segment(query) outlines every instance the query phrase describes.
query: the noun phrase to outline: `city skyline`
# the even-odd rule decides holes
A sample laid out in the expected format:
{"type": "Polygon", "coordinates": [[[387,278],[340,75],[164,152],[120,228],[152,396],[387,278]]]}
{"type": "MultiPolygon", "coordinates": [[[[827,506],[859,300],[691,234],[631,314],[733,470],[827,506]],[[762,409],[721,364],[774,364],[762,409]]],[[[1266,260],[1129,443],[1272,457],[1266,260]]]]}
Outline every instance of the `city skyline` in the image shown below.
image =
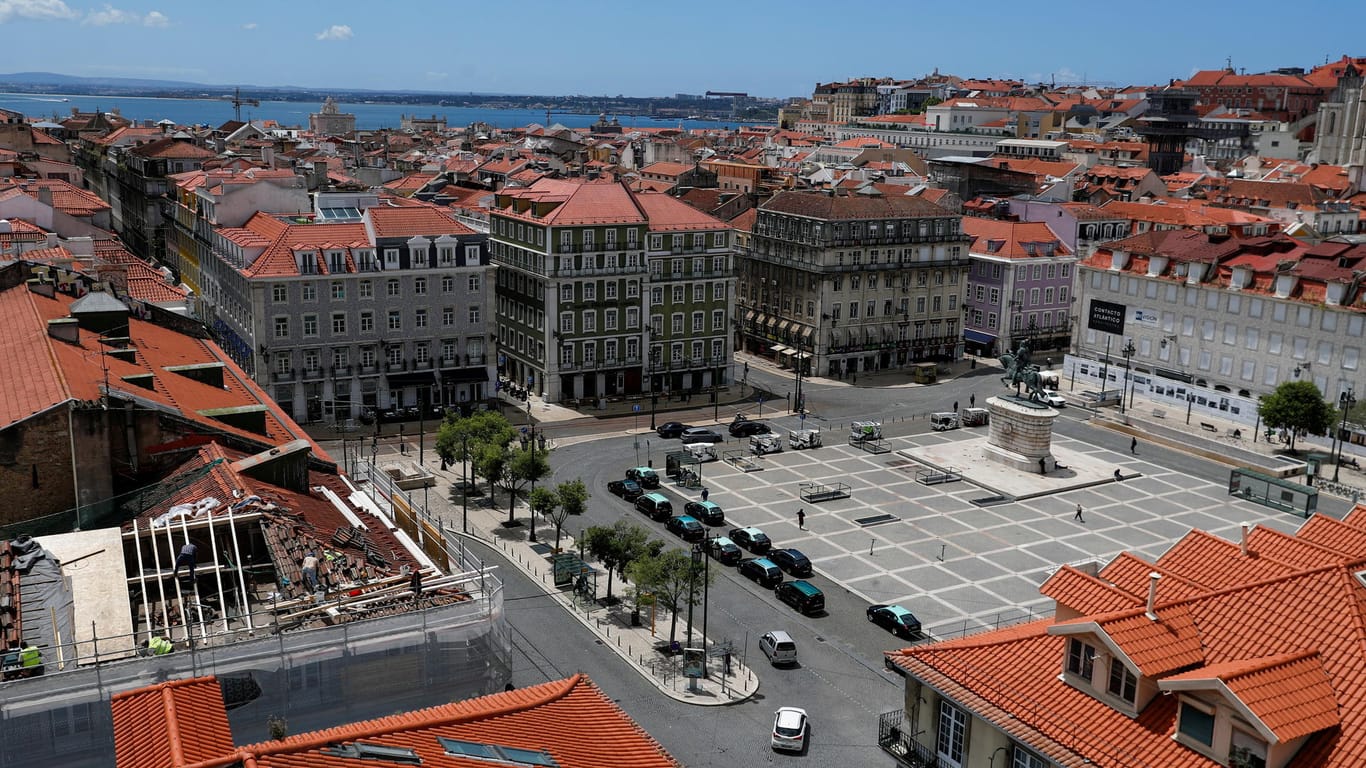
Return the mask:
{"type": "Polygon", "coordinates": [[[1021,13],[1020,6],[997,2],[976,3],[971,18],[952,8],[855,2],[834,7],[807,1],[737,5],[704,0],[688,5],[685,17],[677,9],[604,0],[587,9],[535,0],[518,5],[514,14],[497,7],[442,4],[401,13],[375,14],[373,5],[344,0],[324,6],[243,2],[231,7],[122,0],[118,5],[61,0],[0,0],[0,21],[15,63],[12,69],[48,70],[76,76],[165,79],[216,85],[499,93],[536,95],[653,96],[732,90],[767,97],[808,96],[816,83],[866,76],[911,79],[937,71],[964,77],[1121,86],[1158,84],[1229,64],[1252,73],[1283,67],[1310,67],[1357,52],[1353,33],[1366,19],[1366,9],[1341,10],[1315,0],[1296,6],[1302,19],[1333,10],[1342,22],[1266,44],[1262,38],[1221,34],[1245,19],[1273,21],[1284,6],[1261,0],[1242,3],[1235,19],[1224,6],[1156,1],[1126,10],[1067,0],[1049,5],[1046,16],[1021,13]],[[120,42],[120,56],[110,57],[111,38],[120,42]],[[1171,30],[1153,27],[1168,16],[1171,30]],[[449,30],[438,36],[421,35],[425,30],[449,30]]]}

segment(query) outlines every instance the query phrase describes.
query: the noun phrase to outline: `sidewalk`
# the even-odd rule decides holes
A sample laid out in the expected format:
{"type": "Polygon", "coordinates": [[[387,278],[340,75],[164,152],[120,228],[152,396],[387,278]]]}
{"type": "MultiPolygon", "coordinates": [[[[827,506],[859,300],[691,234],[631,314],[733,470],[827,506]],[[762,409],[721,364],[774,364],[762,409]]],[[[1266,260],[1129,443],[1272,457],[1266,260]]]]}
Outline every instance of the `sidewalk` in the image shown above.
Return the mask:
{"type": "MultiPolygon", "coordinates": [[[[529,509],[523,502],[516,505],[516,519],[521,525],[508,528],[506,499],[500,495],[497,506],[489,507],[486,496],[470,497],[466,519],[460,497],[461,466],[457,464],[443,472],[434,451],[429,453],[425,467],[438,479],[428,496],[432,514],[440,519],[445,530],[477,540],[500,551],[509,562],[541,586],[544,592],[598,636],[605,646],[615,650],[619,656],[668,697],[693,705],[720,705],[743,701],[758,691],[759,678],[744,662],[745,648],[737,648],[730,654],[728,675],[725,654],[715,647],[715,640],[708,641],[707,677],[696,681],[696,691],[682,672],[682,656],[670,656],[656,649],[656,644],[668,644],[669,614],[660,608],[652,634],[648,613],[643,613],[642,627],[630,627],[630,604],[624,599],[609,608],[604,605],[607,580],[604,573],[598,578],[596,599],[588,600],[575,596],[570,586],[555,587],[550,556],[555,540],[554,526],[544,522],[536,526],[537,543],[529,541],[529,509]]],[[[578,543],[567,528],[584,525],[571,518],[561,536],[560,547],[565,552],[576,552],[578,543]]],[[[400,455],[394,446],[384,446],[378,459],[382,468],[387,458],[416,463],[414,454],[400,455]]],[[[694,606],[693,646],[701,647],[702,605],[694,606]]],[[[624,598],[630,587],[618,574],[612,579],[614,596],[624,598]]],[[[676,639],[682,644],[686,637],[686,609],[680,612],[676,639]]],[[[477,482],[486,491],[487,483],[477,482]]],[[[552,643],[554,638],[539,638],[552,643]]]]}
{"type": "MultiPolygon", "coordinates": [[[[839,379],[818,375],[802,376],[802,384],[811,383],[836,387],[887,388],[931,387],[968,376],[987,375],[1002,369],[998,361],[992,358],[968,356],[960,360],[938,363],[938,381],[934,384],[920,384],[909,380],[910,373],[908,368],[892,368],[874,372],[865,372],[839,379]]],[[[771,359],[746,352],[736,352],[735,361],[741,368],[748,363],[751,370],[761,370],[771,374],[791,378],[795,376],[793,368],[780,366],[771,359]]],[[[785,392],[777,392],[774,397],[781,397],[785,392]]]]}

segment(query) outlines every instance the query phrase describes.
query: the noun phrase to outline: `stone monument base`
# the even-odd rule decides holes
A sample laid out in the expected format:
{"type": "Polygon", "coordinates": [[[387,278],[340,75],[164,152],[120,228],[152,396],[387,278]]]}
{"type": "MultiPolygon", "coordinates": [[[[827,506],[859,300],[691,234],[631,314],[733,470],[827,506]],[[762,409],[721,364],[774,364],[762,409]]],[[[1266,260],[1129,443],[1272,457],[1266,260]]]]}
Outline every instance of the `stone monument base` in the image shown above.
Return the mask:
{"type": "Polygon", "coordinates": [[[990,412],[990,432],[981,452],[984,458],[1024,472],[1046,474],[1056,469],[1056,462],[1051,454],[1052,423],[1060,414],[1055,409],[1043,404],[1010,397],[990,397],[986,403],[990,412]]]}

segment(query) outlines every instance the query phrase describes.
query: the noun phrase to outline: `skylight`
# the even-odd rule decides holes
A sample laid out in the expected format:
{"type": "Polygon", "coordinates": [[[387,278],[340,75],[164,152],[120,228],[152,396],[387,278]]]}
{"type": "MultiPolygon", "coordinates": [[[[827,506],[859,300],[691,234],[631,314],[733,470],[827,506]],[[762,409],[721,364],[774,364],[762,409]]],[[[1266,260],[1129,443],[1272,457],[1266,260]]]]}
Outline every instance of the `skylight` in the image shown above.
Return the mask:
{"type": "Polygon", "coordinates": [[[412,748],[390,746],[360,742],[334,745],[328,750],[334,756],[353,758],[367,760],[379,760],[401,764],[420,765],[422,761],[419,755],[412,748]]]}
{"type": "Polygon", "coordinates": [[[465,741],[441,737],[436,738],[448,755],[466,757],[518,765],[543,766],[547,768],[558,768],[558,764],[547,752],[482,743],[465,741]]]}

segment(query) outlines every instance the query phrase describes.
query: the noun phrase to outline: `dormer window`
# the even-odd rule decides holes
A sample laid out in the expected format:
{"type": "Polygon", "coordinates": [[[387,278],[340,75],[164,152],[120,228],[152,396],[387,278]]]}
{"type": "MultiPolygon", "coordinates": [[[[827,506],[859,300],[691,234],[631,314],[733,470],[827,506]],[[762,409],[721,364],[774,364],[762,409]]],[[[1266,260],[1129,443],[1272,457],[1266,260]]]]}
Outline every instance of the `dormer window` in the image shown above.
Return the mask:
{"type": "Polygon", "coordinates": [[[1137,686],[1137,678],[1129,668],[1117,659],[1111,658],[1109,666],[1109,680],[1107,689],[1110,694],[1121,699],[1130,704],[1134,704],[1136,700],[1137,686]]]}
{"type": "Polygon", "coordinates": [[[1210,748],[1213,744],[1215,721],[1215,716],[1213,707],[1184,696],[1180,698],[1177,727],[1177,739],[1186,742],[1192,746],[1210,748]]]}

